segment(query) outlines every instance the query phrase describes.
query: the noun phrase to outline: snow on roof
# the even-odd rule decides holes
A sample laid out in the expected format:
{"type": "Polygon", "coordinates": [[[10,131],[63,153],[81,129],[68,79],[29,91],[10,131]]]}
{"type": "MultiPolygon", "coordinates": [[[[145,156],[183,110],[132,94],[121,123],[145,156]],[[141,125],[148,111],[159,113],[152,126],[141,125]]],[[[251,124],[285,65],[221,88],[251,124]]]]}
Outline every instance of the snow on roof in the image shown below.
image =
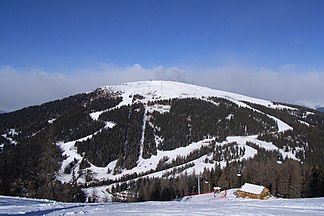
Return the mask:
{"type": "Polygon", "coordinates": [[[245,183],[240,190],[246,192],[255,194],[259,194],[263,191],[264,187],[265,186],[261,186],[248,183],[245,183]]]}

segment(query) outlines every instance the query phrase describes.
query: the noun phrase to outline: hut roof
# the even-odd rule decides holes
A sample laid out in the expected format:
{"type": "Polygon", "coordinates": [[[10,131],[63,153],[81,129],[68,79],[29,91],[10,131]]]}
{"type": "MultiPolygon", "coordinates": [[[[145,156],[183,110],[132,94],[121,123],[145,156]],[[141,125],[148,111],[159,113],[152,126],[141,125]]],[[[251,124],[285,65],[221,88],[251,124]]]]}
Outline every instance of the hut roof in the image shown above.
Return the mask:
{"type": "Polygon", "coordinates": [[[262,190],[263,192],[264,186],[261,186],[248,183],[245,183],[240,190],[246,192],[256,194],[261,194],[262,190]]]}

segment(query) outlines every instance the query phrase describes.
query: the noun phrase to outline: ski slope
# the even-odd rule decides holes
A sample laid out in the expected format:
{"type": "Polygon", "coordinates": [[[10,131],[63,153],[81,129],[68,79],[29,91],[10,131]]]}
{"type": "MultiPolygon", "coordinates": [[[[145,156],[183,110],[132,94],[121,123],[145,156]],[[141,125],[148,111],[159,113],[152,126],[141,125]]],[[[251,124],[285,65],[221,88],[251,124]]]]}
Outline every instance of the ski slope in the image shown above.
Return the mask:
{"type": "Polygon", "coordinates": [[[258,200],[235,198],[230,195],[226,199],[214,198],[213,194],[204,194],[195,196],[181,201],[155,202],[155,201],[136,203],[99,203],[95,204],[73,203],[64,203],[46,200],[8,197],[0,196],[0,215],[34,215],[32,216],[49,215],[55,216],[62,215],[86,215],[101,216],[105,215],[114,216],[126,215],[130,216],[155,215],[166,216],[177,215],[177,216],[204,215],[266,215],[298,216],[305,215],[310,215],[315,216],[320,215],[324,215],[324,198],[292,199],[280,199],[258,200]]]}

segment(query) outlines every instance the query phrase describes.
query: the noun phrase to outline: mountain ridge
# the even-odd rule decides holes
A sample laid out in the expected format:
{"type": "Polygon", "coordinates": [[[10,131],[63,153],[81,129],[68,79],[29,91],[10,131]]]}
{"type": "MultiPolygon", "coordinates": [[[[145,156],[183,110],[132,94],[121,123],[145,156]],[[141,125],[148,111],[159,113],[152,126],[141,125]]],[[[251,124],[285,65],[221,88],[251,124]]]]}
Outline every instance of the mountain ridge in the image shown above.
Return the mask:
{"type": "Polygon", "coordinates": [[[316,110],[320,112],[324,112],[324,107],[317,107],[316,110]]]}

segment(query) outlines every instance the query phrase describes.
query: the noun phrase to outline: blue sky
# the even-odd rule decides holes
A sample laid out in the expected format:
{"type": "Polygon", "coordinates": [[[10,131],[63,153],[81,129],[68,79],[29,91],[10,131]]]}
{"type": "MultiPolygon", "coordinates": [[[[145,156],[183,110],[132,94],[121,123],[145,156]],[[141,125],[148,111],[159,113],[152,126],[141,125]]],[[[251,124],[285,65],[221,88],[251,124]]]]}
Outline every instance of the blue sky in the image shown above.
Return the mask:
{"type": "Polygon", "coordinates": [[[113,1],[105,0],[37,0],[1,0],[0,7],[0,75],[5,78],[0,81],[0,100],[0,108],[11,110],[65,96],[78,92],[92,89],[103,85],[149,78],[174,79],[277,101],[315,105],[324,104],[324,98],[317,94],[323,90],[321,86],[324,72],[324,28],[324,1],[318,0],[307,1],[295,0],[235,0],[224,1],[210,0],[162,0],[158,1],[130,0],[113,1]],[[308,94],[302,95],[297,91],[298,87],[312,86],[304,89],[308,94]],[[235,76],[242,78],[247,77],[247,82],[236,82],[235,76]],[[291,83],[291,78],[297,83],[287,90],[287,82],[291,83]],[[274,91],[270,87],[278,84],[278,91],[274,91]],[[133,75],[134,68],[142,72],[133,75]],[[270,82],[264,86],[260,82],[270,82]],[[18,88],[32,89],[25,91],[18,88]],[[8,90],[13,94],[9,97],[8,90]]]}

